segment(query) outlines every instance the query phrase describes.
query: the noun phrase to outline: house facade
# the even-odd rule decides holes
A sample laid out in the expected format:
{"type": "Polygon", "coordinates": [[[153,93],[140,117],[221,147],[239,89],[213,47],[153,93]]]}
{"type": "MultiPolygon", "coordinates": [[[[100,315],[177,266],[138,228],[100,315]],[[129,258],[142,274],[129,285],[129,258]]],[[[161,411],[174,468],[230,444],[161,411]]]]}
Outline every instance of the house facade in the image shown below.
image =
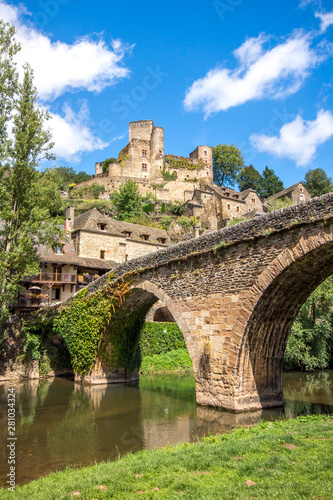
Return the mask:
{"type": "Polygon", "coordinates": [[[88,284],[125,261],[168,247],[170,243],[170,239],[166,231],[139,225],[114,220],[100,212],[95,208],[77,217],[74,216],[74,207],[69,207],[66,212],[65,229],[66,235],[63,241],[55,244],[53,248],[39,247],[41,265],[39,274],[25,278],[22,284],[22,290],[14,307],[16,311],[22,310],[26,311],[62,302],[66,300],[88,284]]]}

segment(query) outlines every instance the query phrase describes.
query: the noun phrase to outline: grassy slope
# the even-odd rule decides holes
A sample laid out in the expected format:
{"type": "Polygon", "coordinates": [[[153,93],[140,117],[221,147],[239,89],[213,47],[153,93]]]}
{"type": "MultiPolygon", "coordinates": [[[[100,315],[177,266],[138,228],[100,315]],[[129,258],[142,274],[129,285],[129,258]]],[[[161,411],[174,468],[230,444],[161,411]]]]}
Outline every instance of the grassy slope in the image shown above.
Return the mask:
{"type": "MultiPolygon", "coordinates": [[[[20,499],[58,500],[75,497],[86,499],[136,499],[138,494],[144,499],[238,499],[254,498],[265,499],[333,499],[333,417],[308,416],[294,420],[265,423],[249,428],[239,428],[228,434],[206,438],[194,444],[186,444],[152,451],[141,451],[134,455],[130,454],[115,462],[98,464],[94,466],[77,470],[69,469],[65,472],[53,474],[17,489],[14,497],[20,499]]],[[[13,498],[12,493],[1,491],[0,498],[13,498]]]]}
{"type": "Polygon", "coordinates": [[[192,362],[187,349],[177,349],[161,354],[157,354],[143,357],[140,369],[140,373],[147,375],[167,373],[171,374],[193,374],[193,369],[192,362]]]}

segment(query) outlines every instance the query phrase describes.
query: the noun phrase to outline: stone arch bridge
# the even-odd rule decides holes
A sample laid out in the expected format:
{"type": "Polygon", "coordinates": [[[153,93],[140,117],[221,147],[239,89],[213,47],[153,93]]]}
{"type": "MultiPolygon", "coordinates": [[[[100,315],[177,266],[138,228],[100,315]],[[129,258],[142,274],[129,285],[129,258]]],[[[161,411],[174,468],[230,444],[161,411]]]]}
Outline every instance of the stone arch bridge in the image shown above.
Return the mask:
{"type": "MultiPolygon", "coordinates": [[[[138,308],[147,311],[159,299],[171,312],[183,334],[193,365],[196,381],[196,396],[198,404],[220,407],[238,411],[282,405],[282,366],[285,347],[291,327],[303,303],[316,287],[333,273],[333,192],[302,204],[276,211],[177,245],[168,249],[133,260],[119,266],[111,280],[117,280],[130,271],[137,271],[131,293],[122,306],[125,314],[134,315],[138,308]]],[[[106,284],[108,279],[107,274],[88,287],[89,293],[106,284]]],[[[107,368],[100,363],[99,367],[108,379],[107,368]]]]}

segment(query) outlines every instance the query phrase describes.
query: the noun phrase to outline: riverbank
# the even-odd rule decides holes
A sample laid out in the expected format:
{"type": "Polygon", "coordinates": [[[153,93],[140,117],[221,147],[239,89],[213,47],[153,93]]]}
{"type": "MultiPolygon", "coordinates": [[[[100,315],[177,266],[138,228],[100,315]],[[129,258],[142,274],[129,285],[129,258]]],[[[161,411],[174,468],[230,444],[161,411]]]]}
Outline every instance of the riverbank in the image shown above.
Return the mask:
{"type": "Polygon", "coordinates": [[[175,349],[162,354],[155,354],[144,356],[140,368],[140,374],[147,375],[172,374],[177,375],[193,375],[193,365],[187,349],[185,347],[180,349],[175,349]]]}
{"type": "MultiPolygon", "coordinates": [[[[310,416],[287,421],[265,422],[253,427],[235,429],[229,434],[207,437],[193,444],[185,444],[128,455],[114,462],[102,463],[80,469],[69,469],[64,472],[55,473],[16,489],[15,498],[21,499],[58,500],[76,497],[84,499],[103,498],[127,499],[135,498],[139,495],[144,498],[232,499],[254,498],[267,499],[310,499],[318,498],[329,499],[333,498],[333,416],[310,416]]],[[[12,498],[9,491],[1,490],[0,498],[12,498]]]]}

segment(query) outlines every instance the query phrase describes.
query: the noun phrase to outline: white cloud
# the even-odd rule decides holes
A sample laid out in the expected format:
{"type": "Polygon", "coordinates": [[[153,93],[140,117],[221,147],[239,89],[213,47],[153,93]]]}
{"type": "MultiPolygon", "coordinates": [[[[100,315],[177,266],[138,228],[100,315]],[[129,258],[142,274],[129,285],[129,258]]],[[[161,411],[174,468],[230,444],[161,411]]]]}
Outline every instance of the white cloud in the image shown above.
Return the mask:
{"type": "Polygon", "coordinates": [[[205,77],[194,82],[187,92],[184,102],[185,109],[189,111],[201,109],[205,112],[205,117],[217,112],[239,105],[251,100],[269,98],[278,99],[294,93],[300,88],[310,69],[320,62],[322,58],[315,50],[311,49],[309,36],[298,32],[293,34],[284,42],[265,52],[263,50],[263,45],[267,40],[267,36],[261,35],[257,38],[251,38],[245,41],[243,45],[233,52],[240,64],[234,71],[226,68],[217,68],[209,71],[205,77]]]}
{"type": "Polygon", "coordinates": [[[86,102],[84,102],[81,107],[77,115],[67,103],[62,107],[63,116],[50,112],[52,119],[47,122],[47,127],[51,129],[55,146],[53,150],[56,156],[74,163],[80,161],[82,153],[104,149],[109,143],[104,142],[91,131],[87,124],[89,121],[89,110],[86,102]]]}
{"type": "Polygon", "coordinates": [[[312,4],[317,5],[320,3],[320,0],[300,0],[299,7],[299,8],[303,8],[303,9],[307,7],[307,6],[312,4]]]}
{"type": "Polygon", "coordinates": [[[326,31],[329,26],[333,24],[333,12],[324,13],[316,12],[315,15],[315,17],[320,18],[321,22],[320,28],[321,32],[322,33],[326,31]]]}
{"type": "Polygon", "coordinates": [[[87,37],[81,39],[72,44],[60,42],[52,42],[48,37],[22,21],[22,14],[27,14],[23,6],[16,7],[0,0],[0,17],[14,25],[17,32],[17,39],[21,44],[21,50],[17,56],[17,60],[20,66],[25,62],[29,62],[35,73],[35,84],[42,100],[54,99],[69,90],[79,90],[84,89],[89,91],[98,92],[115,83],[120,79],[129,75],[129,70],[121,65],[123,59],[126,52],[131,49],[119,40],[112,41],[110,48],[104,40],[93,41],[87,37]]]}
{"type": "Polygon", "coordinates": [[[270,137],[265,134],[253,134],[250,138],[251,144],[259,151],[294,160],[298,166],[305,166],[314,158],[317,148],[333,136],[333,115],[330,111],[320,110],[317,115],[316,119],[312,121],[307,121],[298,116],[293,121],[286,124],[280,129],[279,136],[270,137]]]}

